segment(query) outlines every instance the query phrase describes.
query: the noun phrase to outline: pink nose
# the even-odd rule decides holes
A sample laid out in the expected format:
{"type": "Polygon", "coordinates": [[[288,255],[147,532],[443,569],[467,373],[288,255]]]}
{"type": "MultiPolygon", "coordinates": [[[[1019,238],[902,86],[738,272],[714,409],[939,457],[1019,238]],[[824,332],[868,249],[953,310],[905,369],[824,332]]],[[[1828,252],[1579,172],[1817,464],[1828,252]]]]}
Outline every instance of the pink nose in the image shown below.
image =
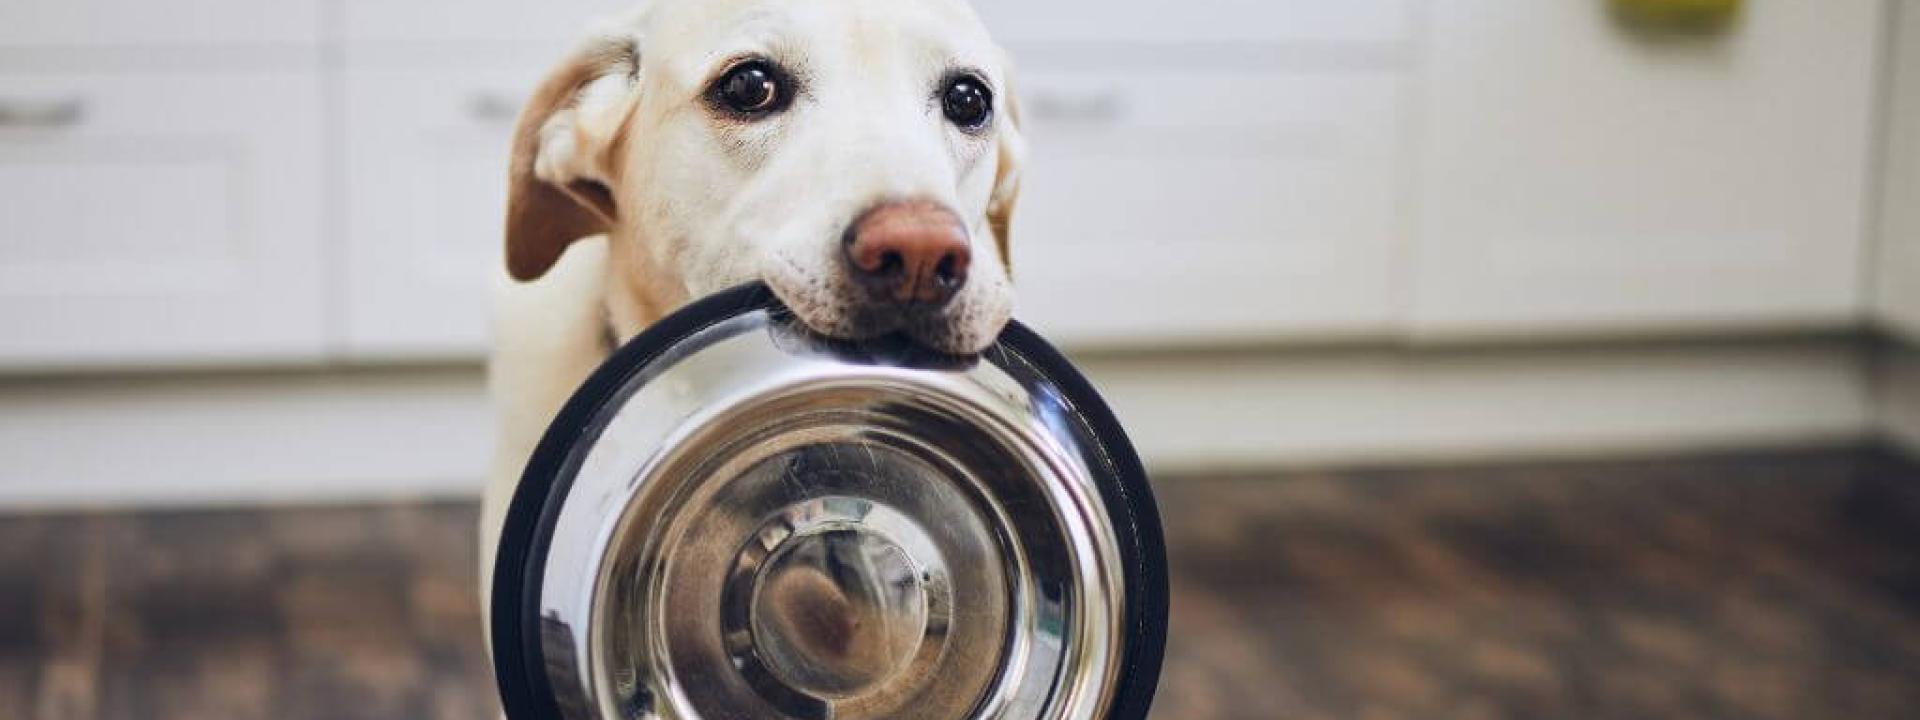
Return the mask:
{"type": "Polygon", "coordinates": [[[945,305],[966,282],[970,260],[966,231],[956,213],[930,200],[887,203],[868,211],[852,224],[845,236],[845,251],[852,277],[876,301],[905,305],[945,305]]]}

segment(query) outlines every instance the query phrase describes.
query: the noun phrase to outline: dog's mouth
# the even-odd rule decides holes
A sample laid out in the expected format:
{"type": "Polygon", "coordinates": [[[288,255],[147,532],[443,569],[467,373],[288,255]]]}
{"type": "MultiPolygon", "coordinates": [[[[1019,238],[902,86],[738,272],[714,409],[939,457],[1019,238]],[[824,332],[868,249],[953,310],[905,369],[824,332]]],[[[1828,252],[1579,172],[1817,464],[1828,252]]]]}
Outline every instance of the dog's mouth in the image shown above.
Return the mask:
{"type": "Polygon", "coordinates": [[[796,321],[814,333],[841,340],[862,341],[880,339],[905,338],[934,350],[951,354],[976,352],[983,343],[972,340],[963,325],[964,316],[950,307],[904,307],[872,304],[836,298],[800,298],[798,302],[785,296],[776,288],[776,294],[788,307],[796,321]]]}
{"type": "Polygon", "coordinates": [[[864,341],[891,336],[904,337],[931,350],[954,355],[974,354],[990,346],[1008,320],[1010,305],[1005,287],[968,288],[943,305],[900,305],[866,301],[861,289],[841,278],[819,278],[787,263],[787,272],[769,272],[763,278],[798,323],[815,333],[840,340],[864,341]]]}

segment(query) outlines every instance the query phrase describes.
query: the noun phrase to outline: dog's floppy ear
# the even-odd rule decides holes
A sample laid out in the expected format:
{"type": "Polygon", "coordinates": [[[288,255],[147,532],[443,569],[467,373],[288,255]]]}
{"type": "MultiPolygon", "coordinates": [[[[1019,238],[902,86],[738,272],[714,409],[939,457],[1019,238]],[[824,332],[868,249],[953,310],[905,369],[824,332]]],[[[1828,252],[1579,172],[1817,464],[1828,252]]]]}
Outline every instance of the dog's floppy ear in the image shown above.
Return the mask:
{"type": "Polygon", "coordinates": [[[1010,71],[1003,81],[999,101],[999,126],[997,130],[997,170],[993,189],[987,205],[987,219],[1003,264],[1011,271],[1010,228],[1013,212],[1019,192],[1021,171],[1026,157],[1026,146],[1022,131],[1022,118],[1010,71]]]}
{"type": "Polygon", "coordinates": [[[637,43],[632,36],[600,36],[584,44],[543,81],[522,110],[513,135],[506,219],[506,266],[513,279],[524,281],[537,279],[550,269],[573,240],[610,231],[618,215],[615,191],[625,122],[633,107],[632,85],[638,81],[637,43]]]}

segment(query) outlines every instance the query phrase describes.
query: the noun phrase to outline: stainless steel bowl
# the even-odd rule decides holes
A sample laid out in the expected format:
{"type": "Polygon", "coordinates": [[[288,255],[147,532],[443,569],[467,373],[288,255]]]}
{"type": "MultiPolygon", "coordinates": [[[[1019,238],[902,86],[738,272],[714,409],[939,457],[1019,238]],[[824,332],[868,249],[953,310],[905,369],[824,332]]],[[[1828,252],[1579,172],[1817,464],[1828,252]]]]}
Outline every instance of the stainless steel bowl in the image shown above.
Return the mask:
{"type": "Polygon", "coordinates": [[[896,340],[846,344],[801,330],[762,285],[749,285],[702,300],[659,323],[618,351],[575,395],[549,429],[526,471],[502,532],[492,606],[496,672],[508,717],[588,719],[1141,718],[1152,696],[1164,641],[1167,592],[1158,518],[1137,458],[1103,401],[1057,352],[1016,322],[979,358],[941,357],[896,340]]]}

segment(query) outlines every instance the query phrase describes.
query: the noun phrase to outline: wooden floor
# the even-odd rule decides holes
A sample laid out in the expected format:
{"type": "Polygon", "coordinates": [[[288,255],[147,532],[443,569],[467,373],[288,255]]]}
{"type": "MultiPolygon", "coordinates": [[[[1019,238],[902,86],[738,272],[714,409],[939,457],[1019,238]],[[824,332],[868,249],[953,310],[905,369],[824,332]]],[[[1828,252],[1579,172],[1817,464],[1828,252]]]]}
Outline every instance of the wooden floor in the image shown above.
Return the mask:
{"type": "MultiPolygon", "coordinates": [[[[1156,718],[1737,718],[1913,718],[1920,705],[1920,468],[1871,451],[1831,451],[1632,462],[1303,473],[1258,478],[1169,480],[1159,487],[1175,565],[1174,620],[1156,718]]],[[[0,517],[0,718],[375,718],[384,719],[487,718],[494,712],[473,599],[472,506],[444,504],[325,509],[0,517]]]]}

